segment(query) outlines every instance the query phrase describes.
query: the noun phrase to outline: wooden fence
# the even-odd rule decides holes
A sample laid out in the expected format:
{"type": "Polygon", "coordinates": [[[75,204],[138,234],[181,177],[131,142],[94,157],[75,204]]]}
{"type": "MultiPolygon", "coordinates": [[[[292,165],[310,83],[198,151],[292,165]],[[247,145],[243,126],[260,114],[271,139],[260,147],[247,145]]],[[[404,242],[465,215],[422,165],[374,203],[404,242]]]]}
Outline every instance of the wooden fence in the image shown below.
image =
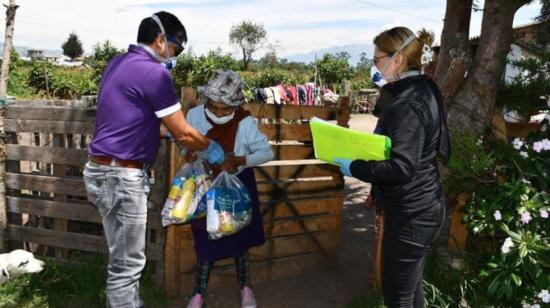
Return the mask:
{"type": "MultiPolygon", "coordinates": [[[[108,253],[98,213],[87,201],[82,176],[83,166],[87,159],[87,146],[93,133],[95,120],[95,108],[78,101],[21,101],[5,109],[4,126],[6,134],[6,206],[8,218],[6,233],[11,249],[22,247],[41,254],[63,259],[79,259],[87,254],[108,253]]],[[[251,250],[252,274],[257,282],[297,275],[320,267],[335,266],[340,235],[344,180],[338,168],[313,159],[314,155],[308,121],[313,116],[334,121],[345,127],[349,120],[349,98],[342,97],[337,107],[310,107],[248,103],[244,107],[262,122],[260,127],[273,143],[275,160],[259,167],[255,168],[267,241],[264,245],[251,250]]],[[[190,292],[193,284],[193,271],[196,260],[189,225],[162,228],[160,214],[169,181],[184,163],[174,143],[163,141],[155,165],[151,168],[152,186],[150,201],[154,204],[148,215],[146,253],[155,270],[155,277],[164,287],[168,296],[181,296],[190,292]]],[[[211,284],[214,288],[229,275],[234,276],[233,260],[221,260],[211,275],[211,284]]]]}
{"type": "MultiPolygon", "coordinates": [[[[94,130],[96,110],[85,102],[77,101],[20,101],[5,108],[4,129],[6,133],[6,206],[8,221],[6,232],[10,248],[25,248],[41,254],[63,259],[80,259],[90,253],[108,253],[99,214],[88,202],[82,178],[82,170],[87,158],[87,147],[94,130]]],[[[165,172],[167,163],[166,155],[159,155],[155,164],[151,169],[152,189],[150,201],[155,205],[148,215],[147,244],[146,255],[154,265],[156,278],[162,283],[164,271],[164,229],[160,222],[160,212],[165,194],[165,172]]],[[[166,153],[167,145],[164,141],[160,153],[166,153]]]]}
{"type": "MultiPolygon", "coordinates": [[[[243,106],[260,120],[260,129],[271,140],[275,157],[273,161],[255,168],[266,240],[265,244],[250,250],[251,261],[251,274],[255,282],[259,282],[299,275],[317,268],[335,266],[340,237],[342,207],[344,198],[343,191],[344,183],[343,178],[337,167],[315,160],[312,146],[309,119],[314,116],[327,120],[335,120],[339,125],[347,126],[350,116],[349,97],[342,97],[337,107],[311,107],[250,103],[243,106]]],[[[166,241],[166,278],[165,283],[168,294],[179,296],[190,294],[193,288],[196,259],[190,226],[168,226],[166,241]]],[[[223,282],[234,281],[234,259],[227,259],[217,262],[210,279],[210,287],[215,288],[223,282]]],[[[178,153],[177,147],[171,145],[169,174],[173,176],[184,163],[178,153]]],[[[185,90],[183,102],[193,102],[195,97],[192,91],[185,90]]]]}

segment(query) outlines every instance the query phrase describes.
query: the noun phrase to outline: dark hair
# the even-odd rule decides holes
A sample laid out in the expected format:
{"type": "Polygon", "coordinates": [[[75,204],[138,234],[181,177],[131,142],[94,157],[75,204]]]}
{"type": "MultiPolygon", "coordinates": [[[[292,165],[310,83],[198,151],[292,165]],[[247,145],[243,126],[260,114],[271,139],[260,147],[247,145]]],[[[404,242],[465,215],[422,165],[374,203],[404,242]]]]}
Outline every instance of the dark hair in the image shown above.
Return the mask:
{"type": "MultiPolygon", "coordinates": [[[[154,14],[159,18],[167,35],[174,37],[178,42],[182,45],[188,41],[187,36],[186,29],[178,18],[174,15],[165,11],[161,11],[154,14]]],[[[157,23],[151,17],[147,17],[141,21],[140,25],[139,25],[137,41],[138,43],[149,44],[153,43],[157,37],[162,31],[157,23]]]]}

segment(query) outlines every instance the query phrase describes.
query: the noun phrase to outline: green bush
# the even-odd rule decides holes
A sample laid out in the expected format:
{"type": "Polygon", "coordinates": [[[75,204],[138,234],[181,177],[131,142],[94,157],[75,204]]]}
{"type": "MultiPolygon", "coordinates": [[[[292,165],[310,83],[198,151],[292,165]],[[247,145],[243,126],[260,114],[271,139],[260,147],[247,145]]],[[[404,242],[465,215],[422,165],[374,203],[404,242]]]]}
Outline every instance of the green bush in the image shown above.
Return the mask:
{"type": "Polygon", "coordinates": [[[18,98],[26,98],[32,96],[33,92],[28,83],[28,75],[29,67],[28,62],[21,60],[19,55],[14,49],[11,55],[10,68],[8,82],[8,95],[14,96],[18,98]]]}
{"type": "Polygon", "coordinates": [[[109,61],[116,56],[124,53],[124,50],[120,50],[113,46],[109,40],[107,40],[102,44],[97,44],[94,49],[92,56],[86,59],[85,63],[90,66],[93,70],[93,81],[97,84],[99,84],[104,70],[109,61]]]}
{"type": "Polygon", "coordinates": [[[306,82],[306,78],[307,76],[283,70],[277,69],[265,69],[260,72],[255,74],[249,74],[243,73],[243,78],[248,87],[264,88],[274,86],[281,84],[288,85],[302,84],[306,82]]]}
{"type": "Polygon", "coordinates": [[[323,84],[331,85],[336,85],[341,88],[345,80],[350,80],[354,73],[353,67],[349,63],[350,56],[347,52],[342,52],[335,55],[329,54],[325,54],[322,59],[317,61],[317,68],[321,79],[323,84]]]}
{"type": "Polygon", "coordinates": [[[34,88],[36,92],[44,92],[49,91],[51,94],[54,78],[53,65],[46,61],[31,61],[31,68],[29,72],[28,82],[30,86],[34,88]]]}
{"type": "MultiPolygon", "coordinates": [[[[470,266],[478,269],[479,295],[498,306],[518,307],[524,304],[541,304],[541,298],[537,295],[548,288],[550,279],[550,224],[548,220],[550,202],[548,173],[550,169],[550,134],[546,128],[522,140],[517,138],[510,144],[491,138],[480,140],[466,134],[459,136],[454,135],[452,147],[453,153],[449,167],[452,175],[447,182],[455,192],[465,192],[469,197],[463,208],[465,213],[464,221],[473,235],[469,248],[473,256],[469,261],[470,266]]],[[[543,125],[548,126],[548,118],[543,125]]]]}
{"type": "Polygon", "coordinates": [[[222,69],[238,71],[239,69],[239,64],[231,55],[222,53],[221,49],[210,51],[207,55],[203,55],[198,57],[188,54],[181,55],[178,59],[177,66],[171,71],[174,81],[174,85],[177,92],[184,86],[197,87],[206,84],[215,70],[222,69]]]}
{"type": "Polygon", "coordinates": [[[34,90],[37,95],[46,95],[61,99],[76,99],[83,95],[91,95],[97,93],[97,85],[94,79],[94,71],[90,69],[81,67],[75,68],[64,68],[56,67],[55,69],[51,63],[42,61],[34,61],[29,72],[28,83],[34,90]],[[46,75],[48,78],[48,89],[46,89],[46,75]]]}

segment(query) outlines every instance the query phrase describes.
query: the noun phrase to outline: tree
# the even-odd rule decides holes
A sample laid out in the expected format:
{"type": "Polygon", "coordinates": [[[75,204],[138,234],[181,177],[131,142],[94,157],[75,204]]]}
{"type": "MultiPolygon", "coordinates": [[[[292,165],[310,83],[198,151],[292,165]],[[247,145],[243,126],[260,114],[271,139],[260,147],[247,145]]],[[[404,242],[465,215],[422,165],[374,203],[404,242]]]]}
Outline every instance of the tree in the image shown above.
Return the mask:
{"type": "Polygon", "coordinates": [[[550,41],[550,0],[541,0],[541,5],[542,3],[540,14],[537,18],[537,21],[544,23],[540,29],[537,34],[537,43],[542,46],[546,46],[550,41]]]}
{"type": "Polygon", "coordinates": [[[95,45],[92,57],[86,60],[90,62],[89,64],[94,70],[94,81],[99,82],[101,78],[103,71],[105,67],[111,59],[120,54],[124,52],[123,50],[119,50],[114,46],[112,44],[108,39],[103,44],[99,44],[95,45]]]}
{"type": "Polygon", "coordinates": [[[279,63],[279,59],[277,55],[278,52],[277,52],[280,47],[280,43],[281,42],[277,41],[276,42],[267,44],[267,48],[266,46],[267,51],[260,61],[261,64],[267,67],[272,68],[276,67],[279,63]]]}
{"type": "Polygon", "coordinates": [[[79,39],[77,35],[74,32],[69,35],[69,37],[65,43],[62,44],[63,54],[67,56],[72,60],[82,55],[84,51],[83,50],[82,44],[79,39]]]}
{"type": "Polygon", "coordinates": [[[435,78],[442,91],[448,116],[448,122],[451,129],[457,129],[470,132],[477,136],[481,135],[489,125],[494,111],[497,91],[505,66],[505,60],[513,39],[513,19],[516,12],[520,7],[530,2],[529,0],[486,0],[484,3],[482,25],[477,52],[473,58],[470,53],[468,37],[473,0],[448,0],[443,31],[441,41],[441,46],[435,78]]]}
{"type": "MultiPolygon", "coordinates": [[[[9,68],[11,56],[10,54],[12,50],[13,46],[13,38],[15,18],[16,11],[19,6],[15,4],[15,0],[10,0],[8,5],[4,5],[6,8],[6,21],[3,56],[3,59],[7,59],[2,63],[0,75],[0,98],[5,98],[7,94],[7,88],[9,72],[9,68]]],[[[1,214],[2,209],[0,209],[0,225],[2,222],[3,217],[1,217],[2,213],[1,214]]],[[[4,244],[0,243],[0,249],[3,249],[3,245],[4,244]]],[[[0,232],[4,232],[1,229],[0,232]]],[[[1,197],[1,191],[0,194],[1,197]]]]}
{"type": "Polygon", "coordinates": [[[367,53],[366,52],[362,52],[360,55],[360,59],[357,64],[356,66],[356,70],[359,71],[369,71],[372,65],[372,61],[371,59],[367,57],[367,53]]]}
{"type": "Polygon", "coordinates": [[[265,40],[267,33],[264,28],[263,24],[250,21],[243,21],[240,23],[232,26],[230,33],[230,43],[237,45],[242,50],[243,56],[243,69],[246,70],[251,59],[253,53],[258,50],[261,44],[265,40]]]}
{"type": "Polygon", "coordinates": [[[349,53],[345,52],[341,52],[336,54],[325,54],[322,59],[317,61],[316,64],[319,75],[323,84],[336,85],[343,83],[343,81],[351,78],[353,74],[353,69],[348,61],[350,57],[349,53]]]}

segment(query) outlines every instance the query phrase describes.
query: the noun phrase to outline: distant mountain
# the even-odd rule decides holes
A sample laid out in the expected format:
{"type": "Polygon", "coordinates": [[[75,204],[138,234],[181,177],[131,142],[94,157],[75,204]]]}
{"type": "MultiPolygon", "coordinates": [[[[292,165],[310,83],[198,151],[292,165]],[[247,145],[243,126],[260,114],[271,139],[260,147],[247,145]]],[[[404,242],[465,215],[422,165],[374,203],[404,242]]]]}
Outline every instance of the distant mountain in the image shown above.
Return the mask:
{"type": "Polygon", "coordinates": [[[338,53],[344,51],[349,53],[351,57],[350,57],[349,61],[351,65],[356,65],[360,59],[360,55],[362,52],[366,52],[368,57],[372,57],[374,47],[370,44],[349,44],[351,45],[337,46],[324,49],[315,50],[307,53],[297,54],[292,55],[284,57],[290,61],[308,63],[315,61],[315,55],[317,55],[317,58],[322,58],[325,53],[333,54],[338,53]]]}

